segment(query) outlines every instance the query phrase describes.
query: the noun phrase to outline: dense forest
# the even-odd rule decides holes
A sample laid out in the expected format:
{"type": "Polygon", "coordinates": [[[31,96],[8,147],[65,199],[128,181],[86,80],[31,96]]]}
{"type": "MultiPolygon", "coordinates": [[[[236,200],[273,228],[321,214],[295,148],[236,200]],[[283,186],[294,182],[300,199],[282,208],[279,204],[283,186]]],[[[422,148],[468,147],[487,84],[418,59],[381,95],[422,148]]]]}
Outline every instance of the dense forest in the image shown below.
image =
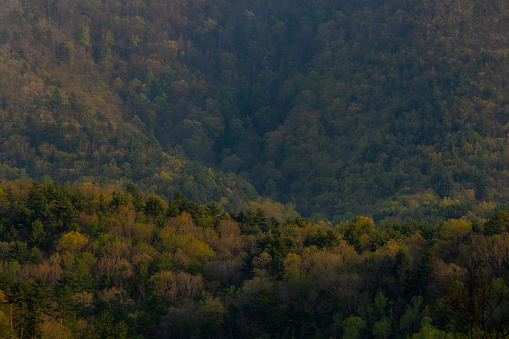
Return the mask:
{"type": "Polygon", "coordinates": [[[509,5],[506,0],[358,0],[278,1],[216,0],[3,0],[0,4],[0,337],[50,338],[501,338],[509,335],[509,287],[505,276],[509,266],[509,5]]]}
{"type": "Polygon", "coordinates": [[[214,202],[205,206],[191,203],[180,193],[167,201],[155,195],[145,195],[133,184],[105,189],[89,183],[64,186],[24,179],[0,184],[0,268],[0,337],[89,338],[452,338],[500,338],[508,335],[509,287],[504,275],[509,265],[509,213],[500,210],[485,221],[452,219],[441,222],[391,222],[375,224],[372,218],[359,216],[353,220],[336,225],[317,223],[298,217],[282,221],[268,215],[261,207],[228,214],[214,202]]]}
{"type": "Polygon", "coordinates": [[[192,1],[11,0],[3,2],[0,17],[0,78],[1,160],[0,175],[9,180],[26,177],[65,182],[125,183],[131,180],[144,190],[170,197],[180,190],[195,203],[215,201],[225,208],[239,210],[251,201],[262,202],[260,195],[285,204],[283,213],[297,212],[314,220],[347,221],[361,213],[377,220],[438,215],[448,218],[471,218],[470,212],[485,218],[509,202],[507,163],[509,151],[507,137],[509,55],[508,51],[509,7],[504,0],[399,1],[314,1],[310,2],[192,1]]]}

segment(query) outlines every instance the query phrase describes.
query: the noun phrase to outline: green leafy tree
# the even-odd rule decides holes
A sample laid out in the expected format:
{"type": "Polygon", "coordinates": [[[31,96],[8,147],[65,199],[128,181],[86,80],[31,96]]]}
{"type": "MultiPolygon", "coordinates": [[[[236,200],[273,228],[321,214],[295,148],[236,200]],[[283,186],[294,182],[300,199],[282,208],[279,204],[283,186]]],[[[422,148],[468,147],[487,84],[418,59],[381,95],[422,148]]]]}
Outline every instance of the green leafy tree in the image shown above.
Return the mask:
{"type": "Polygon", "coordinates": [[[282,234],[275,237],[271,235],[265,237],[257,240],[257,246],[265,252],[269,254],[272,259],[271,270],[272,274],[280,276],[284,269],[284,261],[289,253],[293,252],[296,245],[296,242],[294,238],[290,236],[286,236],[282,234]]]}
{"type": "Polygon", "coordinates": [[[509,224],[509,214],[505,211],[499,210],[492,216],[489,219],[484,225],[483,230],[484,234],[489,236],[502,233],[507,231],[509,224]]]}
{"type": "Polygon", "coordinates": [[[4,311],[0,310],[0,337],[4,338],[8,338],[10,335],[10,326],[9,318],[4,311]]]}
{"type": "Polygon", "coordinates": [[[291,302],[286,311],[286,319],[288,319],[288,330],[291,329],[291,333],[297,333],[304,337],[311,337],[317,332],[318,328],[316,322],[316,314],[312,310],[310,306],[305,302],[298,304],[291,302]]]}
{"type": "Polygon", "coordinates": [[[266,232],[269,230],[268,227],[269,225],[268,220],[265,213],[262,208],[258,207],[255,212],[254,218],[254,222],[259,226],[262,231],[262,232],[266,232]]]}
{"type": "Polygon", "coordinates": [[[140,262],[137,266],[135,270],[135,287],[141,298],[144,299],[146,294],[146,286],[149,276],[149,263],[145,262],[140,262]]]}
{"type": "Polygon", "coordinates": [[[32,232],[30,236],[30,243],[32,246],[36,246],[40,248],[45,248],[46,246],[47,238],[47,234],[44,228],[44,226],[42,222],[38,220],[36,220],[36,221],[32,223],[32,232]]]}
{"type": "Polygon", "coordinates": [[[422,321],[423,309],[424,305],[422,296],[414,296],[412,300],[411,304],[407,306],[407,309],[404,314],[400,317],[399,322],[399,330],[401,334],[409,334],[416,333],[420,330],[421,326],[419,319],[422,321]]]}
{"type": "Polygon", "coordinates": [[[388,338],[391,333],[391,323],[389,317],[387,316],[388,298],[384,296],[383,292],[379,291],[376,295],[373,304],[369,307],[369,311],[370,315],[373,319],[373,323],[372,331],[373,335],[377,338],[388,338]]]}
{"type": "Polygon", "coordinates": [[[304,246],[309,246],[314,245],[321,249],[324,248],[330,250],[339,244],[340,238],[334,231],[329,229],[330,230],[325,230],[311,233],[307,235],[306,239],[304,241],[304,246]]]}
{"type": "Polygon", "coordinates": [[[24,242],[17,241],[12,243],[11,244],[5,256],[7,260],[15,260],[22,264],[27,263],[25,262],[30,262],[30,251],[28,248],[27,244],[24,242]]]}
{"type": "Polygon", "coordinates": [[[147,215],[155,218],[162,215],[165,211],[164,201],[160,198],[155,196],[149,196],[145,204],[145,212],[147,215]]]}
{"type": "Polygon", "coordinates": [[[26,283],[14,283],[11,287],[9,294],[7,296],[8,301],[13,307],[13,325],[14,335],[21,337],[25,336],[28,337],[40,338],[42,334],[41,326],[43,322],[43,314],[49,314],[50,309],[48,301],[47,286],[45,282],[40,278],[36,278],[26,283]]]}
{"type": "Polygon", "coordinates": [[[343,321],[342,325],[343,331],[342,338],[355,339],[364,337],[364,332],[367,328],[367,322],[360,317],[356,317],[352,316],[343,321]]]}
{"type": "Polygon", "coordinates": [[[284,311],[281,304],[282,300],[276,296],[271,286],[263,285],[259,292],[256,293],[250,301],[248,305],[245,306],[246,314],[248,315],[249,319],[261,326],[266,332],[272,336],[281,331],[286,321],[284,317],[284,311]]]}
{"type": "Polygon", "coordinates": [[[114,319],[108,311],[104,310],[94,318],[94,327],[93,338],[102,339],[123,339],[127,338],[128,328],[125,322],[121,322],[115,323],[114,319]]]}
{"type": "Polygon", "coordinates": [[[418,266],[414,273],[414,275],[412,278],[412,293],[415,295],[420,295],[424,294],[427,290],[430,275],[433,269],[433,264],[436,259],[432,247],[428,246],[421,258],[418,266]]]}
{"type": "Polygon", "coordinates": [[[145,323],[145,330],[153,336],[157,336],[158,327],[168,311],[166,298],[161,298],[161,295],[151,294],[145,299],[144,298],[141,308],[148,317],[149,321],[145,323]]]}
{"type": "Polygon", "coordinates": [[[65,285],[55,290],[56,294],[57,304],[56,311],[63,324],[67,327],[72,329],[76,327],[78,304],[71,286],[65,285]]]}
{"type": "Polygon", "coordinates": [[[91,47],[90,38],[90,29],[88,26],[84,26],[82,30],[78,37],[78,41],[85,47],[91,47]]]}
{"type": "Polygon", "coordinates": [[[451,339],[455,338],[454,334],[443,331],[433,326],[432,327],[431,318],[425,316],[421,322],[421,330],[417,333],[412,335],[411,339],[451,339]]]}
{"type": "Polygon", "coordinates": [[[201,321],[199,325],[200,329],[200,336],[203,338],[217,338],[222,337],[221,332],[221,326],[223,322],[224,317],[227,312],[223,304],[219,298],[208,297],[204,301],[199,302],[199,307],[196,313],[197,316],[201,321]]]}
{"type": "Polygon", "coordinates": [[[112,49],[111,47],[114,41],[114,36],[112,32],[108,30],[108,31],[103,32],[102,37],[101,35],[102,40],[101,53],[101,58],[104,60],[108,60],[112,58],[112,49]]]}

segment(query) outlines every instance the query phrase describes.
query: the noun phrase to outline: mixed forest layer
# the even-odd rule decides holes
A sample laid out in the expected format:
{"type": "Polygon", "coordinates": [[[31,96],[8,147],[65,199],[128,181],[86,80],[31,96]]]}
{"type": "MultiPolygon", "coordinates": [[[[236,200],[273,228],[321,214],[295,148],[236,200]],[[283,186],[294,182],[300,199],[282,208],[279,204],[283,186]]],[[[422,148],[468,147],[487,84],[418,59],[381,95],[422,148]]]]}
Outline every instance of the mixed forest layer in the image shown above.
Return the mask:
{"type": "Polygon", "coordinates": [[[338,225],[311,222],[301,218],[282,220],[267,217],[263,208],[228,214],[213,202],[205,206],[191,203],[180,193],[166,201],[157,196],[142,194],[134,184],[104,189],[90,183],[76,184],[73,188],[24,179],[0,184],[0,338],[13,338],[258,338],[500,338],[508,335],[509,287],[505,278],[509,264],[509,214],[501,210],[486,220],[451,219],[441,222],[396,222],[375,224],[373,219],[361,216],[338,225]]]}
{"type": "Polygon", "coordinates": [[[190,0],[3,0],[0,5],[0,305],[0,337],[89,338],[496,338],[509,336],[509,286],[505,278],[509,267],[509,138],[509,5],[506,0],[419,1],[415,0],[304,1],[190,0]]]}
{"type": "Polygon", "coordinates": [[[509,202],[508,157],[509,4],[504,0],[398,1],[248,1],[161,1],[10,0],[2,2],[0,14],[0,175],[7,179],[30,177],[66,182],[126,183],[131,180],[145,190],[170,197],[180,190],[195,203],[217,202],[228,209],[239,209],[251,201],[262,203],[258,193],[287,205],[275,207],[291,214],[293,209],[314,220],[350,221],[356,214],[370,215],[376,220],[436,215],[446,218],[470,217],[469,212],[486,217],[509,202]]]}

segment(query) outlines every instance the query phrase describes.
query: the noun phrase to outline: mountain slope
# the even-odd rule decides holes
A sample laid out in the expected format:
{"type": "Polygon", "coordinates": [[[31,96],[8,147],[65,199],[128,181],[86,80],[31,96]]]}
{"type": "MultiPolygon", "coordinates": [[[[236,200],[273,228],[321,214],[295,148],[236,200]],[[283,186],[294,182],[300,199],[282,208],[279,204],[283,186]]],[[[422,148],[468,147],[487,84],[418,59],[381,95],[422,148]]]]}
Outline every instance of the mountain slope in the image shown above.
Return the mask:
{"type": "Polygon", "coordinates": [[[447,3],[428,1],[329,1],[296,3],[285,1],[266,3],[227,0],[211,3],[188,1],[173,3],[154,1],[53,1],[9,2],[2,18],[3,86],[1,91],[4,115],[3,151],[4,177],[21,175],[11,168],[25,168],[30,176],[41,176],[47,173],[61,182],[89,176],[99,180],[135,180],[164,193],[181,189],[195,201],[224,198],[236,206],[257,196],[249,182],[262,194],[283,202],[314,219],[346,220],[359,213],[380,218],[432,215],[448,218],[466,217],[469,209],[482,216],[509,202],[507,181],[508,51],[508,8],[505,1],[451,1],[447,3]],[[241,177],[209,171],[206,167],[241,177]],[[225,188],[231,183],[233,195],[225,188]]]}
{"type": "Polygon", "coordinates": [[[10,2],[10,10],[2,11],[0,47],[0,118],[1,122],[0,141],[1,176],[8,180],[28,176],[53,179],[59,182],[92,182],[121,185],[133,180],[146,189],[168,197],[181,190],[195,202],[206,203],[219,200],[226,208],[236,209],[251,201],[259,198],[252,186],[240,177],[215,172],[200,164],[189,160],[177,150],[163,147],[144,126],[143,122],[126,107],[113,86],[109,82],[107,70],[114,62],[96,61],[87,28],[75,35],[76,27],[55,21],[35,3],[27,3],[25,7],[16,2],[10,2]]]}
{"type": "Polygon", "coordinates": [[[506,179],[508,97],[507,10],[501,7],[502,3],[483,3],[475,2],[443,4],[409,2],[401,6],[395,2],[378,6],[363,7],[347,17],[343,14],[321,26],[319,32],[323,48],[308,65],[307,72],[298,74],[286,82],[278,97],[291,107],[284,123],[277,130],[266,135],[266,153],[281,173],[282,186],[289,187],[290,195],[299,197],[304,214],[325,207],[329,215],[340,212],[383,209],[381,216],[394,214],[414,203],[432,205],[457,204],[479,201],[508,202],[506,179]],[[295,186],[283,180],[296,173],[295,186]]]}

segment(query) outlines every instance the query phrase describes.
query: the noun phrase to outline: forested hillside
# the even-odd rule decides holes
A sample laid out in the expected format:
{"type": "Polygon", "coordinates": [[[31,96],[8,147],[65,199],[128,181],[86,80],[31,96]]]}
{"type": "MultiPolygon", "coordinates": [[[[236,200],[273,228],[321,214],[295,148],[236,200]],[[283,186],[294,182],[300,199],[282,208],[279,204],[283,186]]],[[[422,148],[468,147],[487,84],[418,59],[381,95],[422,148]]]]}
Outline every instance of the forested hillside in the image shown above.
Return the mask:
{"type": "Polygon", "coordinates": [[[1,174],[6,178],[48,176],[59,182],[88,181],[103,183],[134,181],[146,189],[170,196],[180,190],[197,202],[218,201],[224,206],[237,208],[263,194],[315,219],[347,220],[359,212],[379,219],[434,215],[462,218],[471,210],[484,217],[509,200],[507,171],[508,61],[508,6],[505,1],[347,1],[277,2],[219,1],[133,1],[11,0],[2,2],[0,45],[1,174]]]}
{"type": "Polygon", "coordinates": [[[508,333],[509,287],[505,279],[509,263],[509,139],[509,3],[505,0],[402,1],[398,0],[323,1],[78,0],[2,0],[0,6],[0,337],[67,338],[450,338],[505,337],[508,333]]]}
{"type": "Polygon", "coordinates": [[[191,203],[180,193],[166,201],[154,195],[145,195],[131,182],[123,188],[102,189],[88,182],[72,187],[25,179],[1,183],[0,191],[0,338],[13,338],[246,338],[499,338],[507,335],[509,288],[504,278],[509,262],[509,214],[500,210],[485,221],[450,219],[444,222],[396,222],[377,224],[371,218],[363,217],[334,226],[324,223],[315,224],[301,218],[289,218],[284,221],[268,217],[262,208],[228,214],[213,202],[205,206],[191,203]]]}
{"type": "MultiPolygon", "coordinates": [[[[33,2],[21,3],[16,1],[2,2],[0,14],[0,52],[1,56],[0,71],[0,176],[5,179],[30,177],[55,180],[59,182],[92,182],[104,185],[125,183],[132,179],[147,190],[171,197],[177,191],[183,192],[195,202],[217,201],[227,208],[237,208],[255,200],[262,203],[253,187],[241,177],[212,170],[196,161],[190,161],[178,144],[173,147],[159,142],[150,128],[146,128],[135,111],[129,108],[130,100],[138,101],[134,92],[145,86],[133,80],[133,74],[142,73],[145,80],[146,68],[138,68],[138,64],[150,64],[150,59],[130,63],[118,58],[119,48],[112,46],[115,40],[111,31],[96,26],[100,32],[90,32],[91,19],[70,9],[76,5],[69,2],[65,10],[61,7],[65,3],[33,2]],[[126,94],[122,96],[123,80],[128,84],[126,94]],[[61,17],[57,13],[73,14],[61,17]],[[116,78],[114,71],[123,74],[116,78]]],[[[157,73],[162,83],[174,81],[175,72],[160,65],[157,73]]]]}
{"type": "Polygon", "coordinates": [[[255,1],[239,0],[3,0],[0,7],[0,337],[65,338],[489,338],[508,337],[509,286],[505,278],[509,267],[509,3],[505,0],[384,0],[255,1]]]}

